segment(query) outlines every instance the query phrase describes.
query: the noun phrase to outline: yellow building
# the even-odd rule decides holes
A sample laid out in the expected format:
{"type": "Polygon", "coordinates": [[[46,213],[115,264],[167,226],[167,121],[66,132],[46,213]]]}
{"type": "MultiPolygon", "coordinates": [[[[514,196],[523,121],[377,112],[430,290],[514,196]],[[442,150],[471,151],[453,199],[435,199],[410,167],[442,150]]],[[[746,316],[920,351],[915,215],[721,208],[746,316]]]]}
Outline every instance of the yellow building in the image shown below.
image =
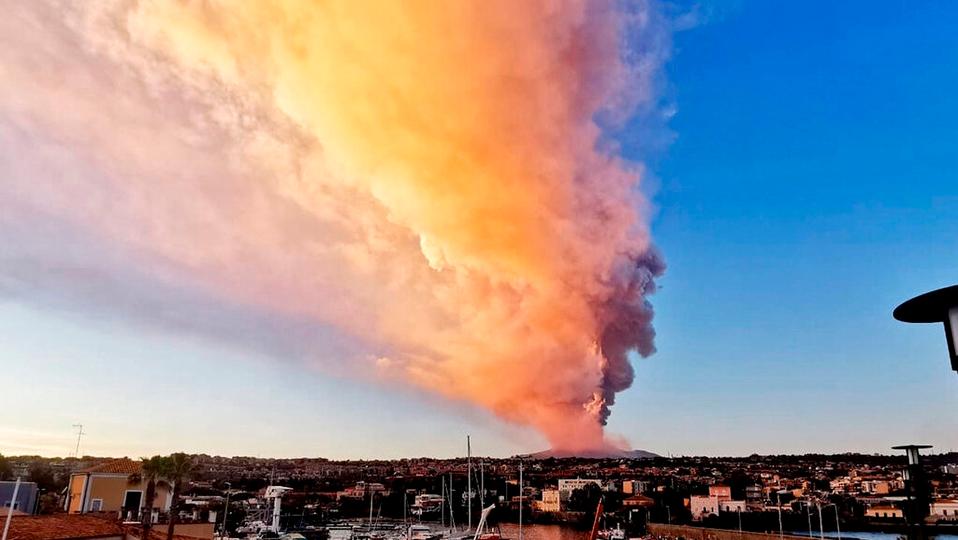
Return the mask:
{"type": "MultiPolygon", "coordinates": [[[[117,513],[122,519],[137,520],[145,503],[146,481],[141,478],[142,468],[140,462],[123,458],[106,462],[71,474],[65,509],[71,513],[104,512],[117,513]]],[[[155,511],[168,511],[171,503],[171,491],[165,484],[161,483],[157,488],[153,506],[155,511]]]]}

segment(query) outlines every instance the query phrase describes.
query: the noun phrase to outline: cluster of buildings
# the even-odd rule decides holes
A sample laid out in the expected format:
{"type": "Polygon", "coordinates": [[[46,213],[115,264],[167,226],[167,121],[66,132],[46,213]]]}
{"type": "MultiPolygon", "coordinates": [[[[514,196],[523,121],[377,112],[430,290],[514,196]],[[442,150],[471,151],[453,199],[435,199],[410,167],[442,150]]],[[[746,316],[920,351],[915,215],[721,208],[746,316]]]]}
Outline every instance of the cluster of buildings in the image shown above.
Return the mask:
{"type": "MultiPolygon", "coordinates": [[[[792,518],[793,526],[802,526],[812,513],[832,524],[903,523],[907,514],[903,460],[899,456],[848,454],[844,455],[754,456],[739,458],[690,457],[641,459],[472,458],[471,468],[465,459],[418,459],[363,461],[336,461],[306,458],[298,459],[229,458],[198,455],[193,457],[197,466],[184,497],[187,521],[213,523],[226,495],[234,493],[233,504],[245,504],[237,495],[245,492],[249,501],[261,487],[274,483],[295,486],[297,495],[289,503],[304,505],[331,516],[349,517],[349,512],[367,512],[368,500],[376,499],[377,513],[403,515],[404,509],[422,516],[439,516],[453,506],[460,519],[470,498],[496,502],[514,510],[527,507],[529,519],[561,520],[563,514],[586,513],[581,492],[601,490],[608,511],[641,510],[653,521],[718,525],[723,518],[759,522],[762,515],[779,514],[792,518]],[[524,481],[520,493],[518,481],[519,462],[524,464],[524,481]],[[469,470],[472,474],[472,492],[467,491],[469,470]],[[484,491],[476,495],[481,479],[484,491]]],[[[140,520],[145,510],[154,515],[169,512],[171,495],[168,485],[159,486],[151,509],[145,509],[145,482],[138,477],[140,461],[86,458],[78,460],[46,460],[64,481],[56,494],[58,511],[68,514],[112,514],[129,523],[140,520]]],[[[929,522],[958,524],[958,453],[926,456],[927,479],[930,489],[929,522]]],[[[0,509],[28,514],[35,513],[44,488],[25,483],[14,501],[11,492],[12,482],[0,482],[0,509]]],[[[28,472],[39,458],[9,458],[14,473],[28,472]]]]}

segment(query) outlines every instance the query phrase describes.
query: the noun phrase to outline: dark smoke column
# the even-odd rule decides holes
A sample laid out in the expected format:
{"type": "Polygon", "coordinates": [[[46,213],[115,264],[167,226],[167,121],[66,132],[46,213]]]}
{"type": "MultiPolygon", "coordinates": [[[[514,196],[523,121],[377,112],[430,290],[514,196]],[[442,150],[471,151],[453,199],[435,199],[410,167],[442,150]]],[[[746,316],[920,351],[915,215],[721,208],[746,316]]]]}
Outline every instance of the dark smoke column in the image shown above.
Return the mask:
{"type": "Polygon", "coordinates": [[[605,425],[611,412],[610,407],[615,403],[615,394],[629,388],[634,380],[634,369],[628,358],[628,353],[634,350],[644,357],[652,355],[656,351],[654,343],[655,333],[652,323],[654,313],[653,308],[647,297],[656,291],[655,279],[665,272],[665,264],[656,250],[651,249],[631,261],[618,278],[612,295],[600,307],[600,320],[604,321],[598,342],[604,361],[602,368],[601,393],[598,402],[591,406],[601,424],[605,425]]]}

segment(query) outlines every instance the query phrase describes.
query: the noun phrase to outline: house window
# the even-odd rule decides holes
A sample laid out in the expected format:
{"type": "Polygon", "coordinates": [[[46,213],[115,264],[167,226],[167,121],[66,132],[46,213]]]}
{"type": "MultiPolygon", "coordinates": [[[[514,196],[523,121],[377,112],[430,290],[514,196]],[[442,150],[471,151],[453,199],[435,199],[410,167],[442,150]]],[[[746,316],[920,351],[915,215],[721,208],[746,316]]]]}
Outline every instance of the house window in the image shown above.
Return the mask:
{"type": "Polygon", "coordinates": [[[97,512],[101,511],[102,507],[103,501],[102,499],[93,499],[91,503],[91,508],[89,509],[93,512],[97,512]]]}

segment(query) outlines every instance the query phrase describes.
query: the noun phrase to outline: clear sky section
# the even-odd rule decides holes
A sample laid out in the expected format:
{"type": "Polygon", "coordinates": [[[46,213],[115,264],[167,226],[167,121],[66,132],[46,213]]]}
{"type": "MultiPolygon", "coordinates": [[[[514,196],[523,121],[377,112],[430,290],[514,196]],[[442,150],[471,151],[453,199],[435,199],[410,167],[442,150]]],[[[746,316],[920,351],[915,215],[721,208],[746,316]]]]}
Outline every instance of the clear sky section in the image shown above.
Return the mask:
{"type": "MultiPolygon", "coordinates": [[[[897,443],[929,443],[939,450],[958,449],[958,374],[950,372],[941,327],[902,324],[891,319],[892,308],[912,295],[958,281],[958,2],[773,2],[700,3],[673,36],[674,52],[666,72],[663,109],[676,111],[668,122],[675,140],[665,149],[642,139],[647,129],[637,124],[621,135],[626,154],[647,161],[655,185],[653,233],[670,267],[655,298],[658,354],[636,362],[637,383],[618,397],[609,426],[636,446],[664,454],[802,453],[808,451],[888,451],[897,443]]],[[[9,302],[0,304],[1,454],[67,455],[73,448],[72,423],[83,422],[87,432],[80,453],[138,456],[180,450],[230,455],[355,457],[450,456],[463,454],[465,433],[472,433],[475,453],[503,455],[543,449],[543,439],[468,406],[435,399],[384,381],[374,384],[351,381],[206,342],[9,302]]]]}

